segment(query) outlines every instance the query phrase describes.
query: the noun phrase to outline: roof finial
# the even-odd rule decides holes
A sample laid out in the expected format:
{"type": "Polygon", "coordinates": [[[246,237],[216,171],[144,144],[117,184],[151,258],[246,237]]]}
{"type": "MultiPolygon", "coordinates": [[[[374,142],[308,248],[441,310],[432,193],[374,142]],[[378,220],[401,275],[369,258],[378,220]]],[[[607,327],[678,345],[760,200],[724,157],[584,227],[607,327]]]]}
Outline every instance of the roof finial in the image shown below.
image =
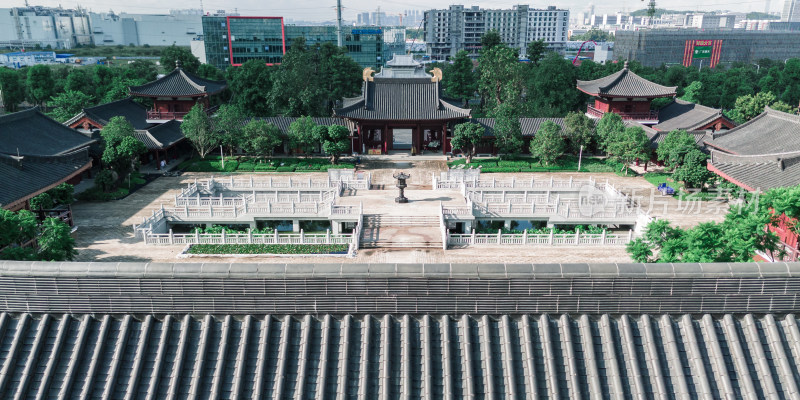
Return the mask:
{"type": "Polygon", "coordinates": [[[629,60],[625,60],[624,64],[624,68],[622,69],[628,69],[629,66],[628,61],[629,60]]]}
{"type": "Polygon", "coordinates": [[[175,63],[176,67],[176,69],[178,69],[182,67],[182,63],[180,59],[177,59],[175,63]]]}

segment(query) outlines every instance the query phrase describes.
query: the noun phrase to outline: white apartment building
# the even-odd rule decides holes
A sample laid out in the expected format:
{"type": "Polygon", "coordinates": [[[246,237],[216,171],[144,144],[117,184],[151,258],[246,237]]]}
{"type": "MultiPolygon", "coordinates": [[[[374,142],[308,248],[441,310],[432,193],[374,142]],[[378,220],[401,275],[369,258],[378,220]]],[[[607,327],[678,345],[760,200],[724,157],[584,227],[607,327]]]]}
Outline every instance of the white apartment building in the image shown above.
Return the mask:
{"type": "Polygon", "coordinates": [[[569,11],[552,7],[545,9],[535,9],[527,5],[518,5],[510,9],[482,9],[478,6],[466,7],[462,5],[453,5],[446,9],[433,9],[425,12],[425,35],[426,51],[432,60],[446,60],[454,56],[459,50],[466,50],[472,55],[477,55],[481,47],[481,38],[488,30],[496,30],[500,35],[502,41],[510,46],[519,50],[520,57],[526,57],[526,47],[529,42],[542,39],[554,50],[561,52],[568,38],[569,11]]]}

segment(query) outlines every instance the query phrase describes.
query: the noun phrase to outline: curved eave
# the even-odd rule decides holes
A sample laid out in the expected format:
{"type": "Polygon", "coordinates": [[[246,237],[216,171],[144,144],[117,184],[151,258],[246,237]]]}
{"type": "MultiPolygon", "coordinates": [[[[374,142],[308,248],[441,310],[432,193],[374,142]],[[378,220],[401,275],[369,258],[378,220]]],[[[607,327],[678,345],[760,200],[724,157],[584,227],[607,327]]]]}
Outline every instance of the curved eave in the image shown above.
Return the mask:
{"type": "Polygon", "coordinates": [[[62,183],[70,180],[71,179],[88,170],[92,167],[93,162],[90,158],[86,164],[74,171],[70,174],[59,181],[38,190],[14,201],[10,203],[0,205],[0,208],[5,208],[9,209],[26,201],[36,196],[49,190],[54,188],[62,183]]]}

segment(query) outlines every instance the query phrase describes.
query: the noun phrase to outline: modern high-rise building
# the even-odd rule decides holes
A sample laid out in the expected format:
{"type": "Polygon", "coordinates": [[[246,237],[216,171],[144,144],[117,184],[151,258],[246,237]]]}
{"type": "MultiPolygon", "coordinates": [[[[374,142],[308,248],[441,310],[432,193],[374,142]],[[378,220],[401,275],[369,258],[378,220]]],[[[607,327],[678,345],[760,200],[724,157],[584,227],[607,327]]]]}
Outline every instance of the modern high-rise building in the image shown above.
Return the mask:
{"type": "MultiPolygon", "coordinates": [[[[327,43],[337,43],[336,26],[306,26],[284,25],[283,17],[206,16],[202,18],[204,47],[206,62],[221,69],[225,69],[230,66],[238,66],[251,59],[261,60],[267,64],[275,64],[280,63],[284,54],[296,37],[304,37],[308,45],[327,43]]],[[[355,27],[344,26],[343,31],[344,46],[348,49],[348,55],[363,67],[379,68],[395,54],[403,54],[405,50],[405,30],[401,28],[388,28],[371,26],[355,27]]]]}
{"type": "Polygon", "coordinates": [[[800,22],[800,2],[797,0],[785,0],[783,11],[781,15],[781,22],[800,22]]]}
{"type": "Polygon", "coordinates": [[[459,50],[465,50],[476,56],[481,47],[481,38],[488,30],[496,30],[505,44],[518,49],[521,57],[526,57],[526,47],[529,42],[542,39],[554,50],[562,51],[568,37],[569,11],[551,6],[546,9],[535,9],[525,5],[515,6],[511,9],[482,9],[477,6],[467,7],[460,5],[453,5],[446,9],[434,9],[425,12],[425,34],[426,50],[432,60],[445,60],[454,56],[459,50]]]}

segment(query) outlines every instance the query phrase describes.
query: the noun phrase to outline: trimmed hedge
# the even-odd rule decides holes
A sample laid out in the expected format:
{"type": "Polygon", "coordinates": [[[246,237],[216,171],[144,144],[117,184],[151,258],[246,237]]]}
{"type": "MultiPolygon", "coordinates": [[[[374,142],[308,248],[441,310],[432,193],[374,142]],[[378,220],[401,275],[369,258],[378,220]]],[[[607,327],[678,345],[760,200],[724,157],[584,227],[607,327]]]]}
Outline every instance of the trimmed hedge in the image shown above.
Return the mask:
{"type": "Polygon", "coordinates": [[[189,172],[232,172],[236,171],[247,172],[251,172],[255,171],[260,172],[268,171],[279,172],[326,172],[329,168],[342,169],[351,169],[355,167],[355,164],[348,162],[341,162],[337,165],[330,165],[330,160],[326,158],[300,158],[272,159],[268,161],[250,157],[225,157],[225,167],[223,170],[220,156],[208,156],[204,159],[195,158],[182,162],[177,168],[189,172]]]}
{"type": "Polygon", "coordinates": [[[310,244],[306,245],[286,244],[272,244],[268,245],[264,244],[197,244],[190,247],[188,251],[189,254],[299,254],[340,254],[348,252],[348,245],[338,244],[310,244]]]}
{"type": "Polygon", "coordinates": [[[293,172],[295,171],[295,167],[293,166],[280,166],[282,167],[277,167],[276,171],[279,172],[293,172]]]}

